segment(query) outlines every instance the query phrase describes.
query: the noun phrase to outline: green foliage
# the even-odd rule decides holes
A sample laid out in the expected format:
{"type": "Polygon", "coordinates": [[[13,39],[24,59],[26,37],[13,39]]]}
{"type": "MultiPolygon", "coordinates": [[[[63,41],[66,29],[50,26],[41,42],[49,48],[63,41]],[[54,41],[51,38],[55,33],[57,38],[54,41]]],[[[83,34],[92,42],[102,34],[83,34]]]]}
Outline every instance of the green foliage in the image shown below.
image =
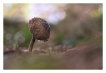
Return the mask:
{"type": "Polygon", "coordinates": [[[6,37],[3,37],[3,44],[5,44],[7,42],[6,37]]]}
{"type": "Polygon", "coordinates": [[[101,15],[98,19],[98,25],[101,32],[103,29],[103,16],[101,15]]]}
{"type": "Polygon", "coordinates": [[[28,46],[32,36],[29,30],[28,26],[25,26],[22,30],[23,35],[26,40],[25,39],[25,43],[23,43],[24,46],[28,46]]]}
{"type": "Polygon", "coordinates": [[[22,30],[24,36],[28,38],[28,36],[29,38],[31,34],[30,33],[28,26],[25,26],[22,30]]]}
{"type": "Polygon", "coordinates": [[[88,37],[85,36],[85,34],[78,34],[77,37],[77,44],[84,44],[87,40],[88,37]]]}
{"type": "Polygon", "coordinates": [[[61,44],[65,36],[65,34],[64,33],[61,33],[57,34],[54,38],[54,42],[55,40],[56,44],[61,44]]]}

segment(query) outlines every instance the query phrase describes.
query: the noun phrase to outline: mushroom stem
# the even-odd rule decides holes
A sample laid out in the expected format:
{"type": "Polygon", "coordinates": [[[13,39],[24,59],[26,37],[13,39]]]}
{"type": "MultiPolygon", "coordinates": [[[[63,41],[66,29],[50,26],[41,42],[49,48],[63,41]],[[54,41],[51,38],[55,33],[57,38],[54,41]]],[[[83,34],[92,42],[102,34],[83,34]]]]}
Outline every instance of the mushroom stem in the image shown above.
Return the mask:
{"type": "Polygon", "coordinates": [[[35,41],[36,40],[35,37],[32,36],[32,38],[30,42],[29,48],[29,52],[31,52],[35,41]]]}

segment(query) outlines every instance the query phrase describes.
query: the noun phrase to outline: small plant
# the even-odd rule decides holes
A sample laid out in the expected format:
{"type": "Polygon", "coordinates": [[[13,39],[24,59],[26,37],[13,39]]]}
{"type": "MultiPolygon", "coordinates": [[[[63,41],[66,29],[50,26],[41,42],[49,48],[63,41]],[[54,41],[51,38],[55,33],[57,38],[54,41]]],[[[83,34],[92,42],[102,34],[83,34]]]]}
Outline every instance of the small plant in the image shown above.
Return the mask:
{"type": "Polygon", "coordinates": [[[35,19],[35,17],[33,18],[30,20],[29,19],[29,24],[28,25],[29,29],[32,34],[32,38],[29,45],[29,52],[31,52],[33,48],[34,43],[36,39],[39,40],[41,40],[45,42],[48,41],[50,34],[50,26],[44,19],[38,18],[36,17],[35,19]]]}

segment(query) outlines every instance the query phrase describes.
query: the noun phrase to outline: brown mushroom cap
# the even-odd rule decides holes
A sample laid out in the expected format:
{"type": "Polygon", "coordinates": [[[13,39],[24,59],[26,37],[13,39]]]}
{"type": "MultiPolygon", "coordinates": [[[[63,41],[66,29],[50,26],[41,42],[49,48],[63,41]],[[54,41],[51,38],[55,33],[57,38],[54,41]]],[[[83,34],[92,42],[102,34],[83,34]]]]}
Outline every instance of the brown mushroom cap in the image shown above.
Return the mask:
{"type": "Polygon", "coordinates": [[[50,33],[50,26],[45,20],[40,18],[34,18],[36,17],[32,18],[33,19],[29,20],[28,28],[29,26],[30,32],[31,32],[33,37],[34,37],[38,40],[47,41],[49,39],[50,33]]]}

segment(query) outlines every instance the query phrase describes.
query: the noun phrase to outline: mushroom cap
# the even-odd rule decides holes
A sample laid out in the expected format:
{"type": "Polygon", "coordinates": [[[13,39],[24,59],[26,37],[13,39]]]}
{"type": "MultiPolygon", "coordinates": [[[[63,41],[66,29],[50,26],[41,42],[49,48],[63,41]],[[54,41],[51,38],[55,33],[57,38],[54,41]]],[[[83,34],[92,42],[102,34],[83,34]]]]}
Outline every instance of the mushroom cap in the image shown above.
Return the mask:
{"type": "Polygon", "coordinates": [[[47,41],[49,39],[50,33],[50,26],[44,19],[38,18],[36,17],[35,19],[35,17],[33,18],[30,20],[29,19],[29,24],[28,25],[29,29],[32,34],[32,36],[36,38],[38,40],[47,41]]]}

